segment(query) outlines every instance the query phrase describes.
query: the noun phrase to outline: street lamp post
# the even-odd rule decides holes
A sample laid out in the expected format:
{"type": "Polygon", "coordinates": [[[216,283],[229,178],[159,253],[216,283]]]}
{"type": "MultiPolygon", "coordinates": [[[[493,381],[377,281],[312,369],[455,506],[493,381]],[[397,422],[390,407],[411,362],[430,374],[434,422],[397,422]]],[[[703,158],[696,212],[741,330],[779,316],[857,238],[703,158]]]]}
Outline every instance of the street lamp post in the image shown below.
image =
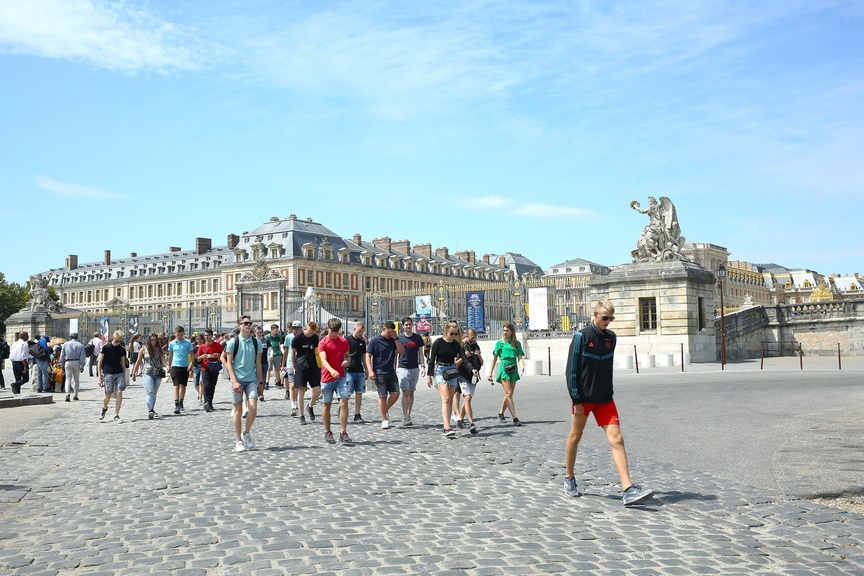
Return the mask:
{"type": "Polygon", "coordinates": [[[725,338],[725,313],[723,287],[723,280],[726,276],[726,267],[722,265],[718,265],[716,273],[718,278],[718,287],[720,295],[721,342],[721,370],[725,370],[726,357],[725,338]]]}

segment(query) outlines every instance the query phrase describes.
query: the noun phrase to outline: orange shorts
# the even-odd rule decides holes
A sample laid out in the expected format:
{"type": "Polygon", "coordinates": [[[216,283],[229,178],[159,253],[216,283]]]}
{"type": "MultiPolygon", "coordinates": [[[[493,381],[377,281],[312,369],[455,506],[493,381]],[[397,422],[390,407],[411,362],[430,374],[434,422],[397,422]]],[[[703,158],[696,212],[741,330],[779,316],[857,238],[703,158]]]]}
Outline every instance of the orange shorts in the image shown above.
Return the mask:
{"type": "MultiPolygon", "coordinates": [[[[600,404],[595,404],[584,402],[582,403],[585,413],[586,419],[589,414],[593,413],[598,426],[602,427],[609,425],[620,425],[620,420],[615,403],[612,400],[611,402],[600,404]]],[[[571,405],[571,413],[575,415],[575,405],[571,405]]]]}

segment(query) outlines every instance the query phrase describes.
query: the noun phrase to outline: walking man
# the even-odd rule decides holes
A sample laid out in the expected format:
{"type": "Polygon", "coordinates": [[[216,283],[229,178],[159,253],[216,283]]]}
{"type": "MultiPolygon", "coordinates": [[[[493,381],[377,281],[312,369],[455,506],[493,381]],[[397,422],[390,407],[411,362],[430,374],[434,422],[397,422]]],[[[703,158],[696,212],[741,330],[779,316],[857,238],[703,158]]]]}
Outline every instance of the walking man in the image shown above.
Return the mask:
{"type": "Polygon", "coordinates": [[[29,335],[26,331],[19,332],[19,339],[10,346],[10,360],[12,364],[14,380],[11,385],[14,397],[20,396],[21,392],[21,386],[25,383],[29,381],[29,367],[28,363],[30,354],[28,345],[29,335]]]}
{"type": "Polygon", "coordinates": [[[297,390],[297,398],[300,410],[300,425],[307,425],[304,410],[304,398],[307,387],[312,389],[312,399],[308,407],[308,411],[311,421],[315,418],[313,406],[320,391],[321,371],[317,362],[317,352],[319,344],[318,327],[314,321],[310,321],[305,329],[295,335],[291,343],[292,351],[291,361],[295,369],[295,386],[297,390]]]}
{"type": "Polygon", "coordinates": [[[574,335],[569,350],[566,375],[569,394],[572,402],[572,423],[566,446],[566,461],[565,494],[572,497],[580,496],[575,479],[574,469],[578,446],[589,414],[593,413],[597,424],[604,429],[612,451],[613,461],[619,474],[625,507],[639,504],[653,496],[653,491],[631,483],[628,462],[616,406],[613,400],[613,370],[616,335],[607,327],[614,318],[614,307],[610,301],[600,300],[595,305],[592,323],[574,335]]]}
{"type": "Polygon", "coordinates": [[[293,362],[292,342],[295,336],[302,331],[302,323],[296,320],[292,322],[291,330],[285,337],[282,346],[282,357],[283,361],[282,370],[284,374],[283,379],[286,388],[285,399],[290,399],[292,408],[292,417],[298,417],[298,409],[297,390],[295,384],[295,369],[293,362]]]}
{"type": "Polygon", "coordinates": [[[83,373],[86,356],[84,349],[84,345],[79,342],[77,333],[72,333],[69,337],[70,339],[61,346],[60,364],[64,367],[65,375],[65,386],[66,396],[65,401],[69,403],[72,390],[72,381],[74,377],[74,400],[79,400],[80,374],[83,373]]]}
{"type": "Polygon", "coordinates": [[[104,344],[101,337],[102,336],[100,332],[95,332],[93,338],[88,344],[93,347],[90,357],[90,361],[88,364],[89,377],[93,377],[93,366],[97,363],[99,354],[100,354],[104,344]]]}
{"type": "Polygon", "coordinates": [[[53,379],[49,369],[49,361],[52,350],[48,343],[50,339],[48,335],[37,336],[37,347],[31,347],[31,355],[34,359],[37,369],[37,388],[38,392],[48,392],[52,391],[53,385],[53,379]]]}
{"type": "Polygon", "coordinates": [[[270,331],[266,334],[265,338],[268,344],[269,359],[267,373],[265,380],[265,389],[269,389],[270,376],[271,372],[274,374],[276,387],[281,389],[282,385],[281,370],[283,362],[282,352],[282,345],[284,341],[284,335],[279,330],[279,324],[271,324],[270,331]]]}
{"type": "Polygon", "coordinates": [[[361,415],[362,401],[362,396],[366,389],[365,364],[367,342],[365,334],[365,324],[361,321],[355,322],[353,333],[346,338],[349,344],[350,350],[350,362],[346,369],[346,377],[349,395],[354,393],[354,402],[355,408],[353,421],[356,423],[363,423],[364,421],[361,415]]]}
{"type": "Polygon", "coordinates": [[[220,359],[223,349],[221,345],[213,340],[213,330],[208,328],[204,332],[204,343],[198,349],[198,356],[201,360],[204,407],[205,412],[213,412],[213,400],[215,389],[222,366],[220,359]]]}
{"type": "Polygon", "coordinates": [[[405,349],[399,341],[395,325],[392,321],[387,321],[382,328],[381,333],[370,340],[367,347],[366,359],[367,369],[367,378],[375,381],[379,399],[379,410],[382,422],[381,428],[387,430],[390,426],[388,415],[389,410],[399,399],[399,382],[396,373],[396,363],[397,355],[405,355],[405,349]]]}
{"type": "Polygon", "coordinates": [[[114,423],[119,424],[123,422],[119,415],[122,403],[122,394],[127,385],[126,376],[126,370],[129,366],[127,353],[123,341],[124,333],[118,330],[113,333],[112,341],[103,346],[98,358],[97,369],[99,386],[104,388],[104,394],[102,408],[99,420],[103,420],[108,410],[111,396],[116,393],[114,423]]]}
{"type": "Polygon", "coordinates": [[[405,350],[404,354],[399,355],[398,364],[396,371],[402,396],[403,426],[412,426],[413,422],[411,417],[417,383],[420,376],[425,376],[426,366],[426,360],[423,351],[424,342],[422,337],[413,331],[413,320],[409,317],[404,317],[401,324],[404,333],[397,338],[405,350]]]}
{"type": "Polygon", "coordinates": [[[183,326],[178,326],[175,330],[176,338],[168,346],[168,363],[170,367],[170,373],[174,387],[175,415],[185,411],[183,403],[189,378],[192,374],[195,363],[195,347],[189,340],[185,339],[185,330],[183,326]]]}
{"type": "Polygon", "coordinates": [[[248,449],[253,449],[255,444],[251,434],[251,429],[257,414],[258,385],[263,379],[263,375],[258,342],[251,331],[252,323],[249,316],[244,315],[240,317],[238,324],[240,330],[239,334],[228,343],[225,348],[226,360],[226,366],[232,385],[233,403],[232,420],[235,437],[235,452],[242,452],[248,449]],[[249,407],[245,422],[245,428],[241,435],[241,425],[243,421],[242,413],[244,394],[248,400],[249,407]]]}
{"type": "Polygon", "coordinates": [[[350,361],[350,346],[345,338],[341,335],[342,321],[336,318],[331,318],[328,323],[328,333],[319,344],[319,353],[321,360],[321,386],[324,404],[322,418],[325,428],[325,441],[332,444],[336,442],[331,430],[331,409],[334,393],[339,397],[340,442],[348,444],[352,442],[347,433],[348,411],[348,389],[345,370],[350,361]]]}

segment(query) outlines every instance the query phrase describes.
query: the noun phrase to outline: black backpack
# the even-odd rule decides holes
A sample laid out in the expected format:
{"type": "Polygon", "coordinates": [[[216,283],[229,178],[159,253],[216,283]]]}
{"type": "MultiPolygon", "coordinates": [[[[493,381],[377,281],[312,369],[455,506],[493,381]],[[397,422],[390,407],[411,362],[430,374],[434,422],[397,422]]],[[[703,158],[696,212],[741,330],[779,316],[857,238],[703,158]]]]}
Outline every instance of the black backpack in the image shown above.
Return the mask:
{"type": "Polygon", "coordinates": [[[5,340],[0,340],[0,360],[5,360],[9,358],[10,354],[10,347],[5,340]]]}
{"type": "Polygon", "coordinates": [[[32,342],[28,344],[28,349],[31,356],[35,359],[40,361],[47,360],[48,356],[48,352],[43,348],[36,342],[32,342]]]}
{"type": "Polygon", "coordinates": [[[95,346],[92,344],[88,344],[84,346],[85,356],[89,358],[90,357],[92,356],[95,350],[95,346]]]}

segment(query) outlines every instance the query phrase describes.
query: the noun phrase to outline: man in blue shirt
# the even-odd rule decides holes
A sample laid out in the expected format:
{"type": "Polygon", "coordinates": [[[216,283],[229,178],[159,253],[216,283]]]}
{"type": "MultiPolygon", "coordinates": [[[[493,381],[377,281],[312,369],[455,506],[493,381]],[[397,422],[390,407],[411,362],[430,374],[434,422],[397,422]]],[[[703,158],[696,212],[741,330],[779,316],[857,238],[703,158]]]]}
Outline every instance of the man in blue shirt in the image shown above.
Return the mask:
{"type": "Polygon", "coordinates": [[[176,338],[168,346],[168,363],[170,367],[170,373],[174,387],[175,414],[179,414],[185,410],[183,403],[185,396],[188,380],[193,371],[195,363],[195,347],[189,340],[185,339],[185,330],[183,326],[178,326],[175,331],[176,338]]]}
{"type": "Polygon", "coordinates": [[[388,411],[399,399],[399,382],[396,373],[396,361],[397,355],[405,355],[405,349],[399,341],[394,322],[389,321],[384,323],[381,334],[371,339],[367,346],[366,355],[367,379],[375,381],[377,388],[379,400],[379,410],[382,421],[381,429],[388,429],[390,425],[388,417],[388,411]]]}
{"type": "Polygon", "coordinates": [[[232,420],[235,436],[235,451],[240,452],[254,448],[255,444],[251,435],[251,429],[257,414],[258,385],[263,379],[260,348],[260,344],[251,331],[252,324],[250,316],[240,316],[239,323],[240,333],[227,344],[225,351],[227,361],[225,365],[231,381],[233,394],[232,405],[233,403],[232,420]],[[244,393],[247,397],[249,406],[245,421],[245,430],[241,435],[242,409],[244,393]]]}

